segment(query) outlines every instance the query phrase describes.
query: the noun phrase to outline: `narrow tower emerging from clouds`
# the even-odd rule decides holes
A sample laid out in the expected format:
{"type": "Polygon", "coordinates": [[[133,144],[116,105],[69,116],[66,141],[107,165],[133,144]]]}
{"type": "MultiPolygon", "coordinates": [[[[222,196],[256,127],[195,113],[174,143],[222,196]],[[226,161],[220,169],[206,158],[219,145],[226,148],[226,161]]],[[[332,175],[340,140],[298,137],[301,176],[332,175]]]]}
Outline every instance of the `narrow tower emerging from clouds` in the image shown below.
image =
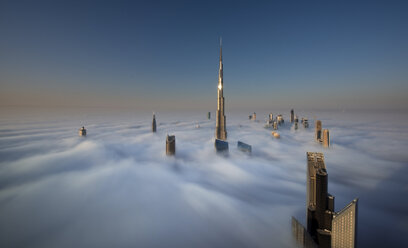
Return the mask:
{"type": "Polygon", "coordinates": [[[324,147],[329,147],[330,145],[330,141],[329,130],[327,129],[323,129],[322,142],[324,147]]]}
{"type": "Polygon", "coordinates": [[[318,119],[315,123],[315,139],[317,142],[321,142],[322,136],[322,122],[319,120],[318,119]]]}
{"type": "Polygon", "coordinates": [[[155,114],[153,113],[152,128],[152,132],[156,132],[156,123],[155,114]]]}
{"type": "Polygon", "coordinates": [[[218,90],[218,98],[216,116],[216,126],[215,137],[216,139],[225,140],[227,139],[226,123],[226,119],[224,111],[224,107],[223,86],[223,73],[222,52],[222,42],[220,39],[220,52],[219,69],[218,90]]]}
{"type": "Polygon", "coordinates": [[[290,122],[293,123],[294,121],[294,111],[295,110],[291,109],[290,118],[290,122]]]}

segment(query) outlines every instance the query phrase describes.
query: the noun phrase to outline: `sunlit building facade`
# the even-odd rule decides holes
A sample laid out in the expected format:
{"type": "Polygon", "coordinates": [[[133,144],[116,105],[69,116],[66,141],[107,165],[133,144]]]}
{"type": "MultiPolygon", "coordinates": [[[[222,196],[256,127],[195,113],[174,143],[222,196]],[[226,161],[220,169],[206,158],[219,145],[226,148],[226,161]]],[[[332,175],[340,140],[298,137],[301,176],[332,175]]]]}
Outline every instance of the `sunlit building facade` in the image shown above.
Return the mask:
{"type": "Polygon", "coordinates": [[[341,211],[333,215],[332,228],[332,237],[331,248],[347,248],[356,246],[357,226],[358,199],[355,199],[341,211]]]}

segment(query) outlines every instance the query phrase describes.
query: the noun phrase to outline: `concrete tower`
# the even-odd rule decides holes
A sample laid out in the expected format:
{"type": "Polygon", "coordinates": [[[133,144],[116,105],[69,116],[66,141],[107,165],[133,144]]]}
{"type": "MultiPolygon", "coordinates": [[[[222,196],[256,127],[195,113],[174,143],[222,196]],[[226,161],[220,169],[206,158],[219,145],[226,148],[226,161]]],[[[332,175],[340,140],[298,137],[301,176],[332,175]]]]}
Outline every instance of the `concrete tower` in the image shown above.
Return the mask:
{"type": "Polygon", "coordinates": [[[223,73],[222,52],[222,40],[220,40],[220,52],[219,69],[218,90],[218,101],[216,115],[216,126],[215,137],[216,139],[225,140],[227,139],[226,123],[226,119],[224,111],[224,107],[223,86],[223,73]]]}

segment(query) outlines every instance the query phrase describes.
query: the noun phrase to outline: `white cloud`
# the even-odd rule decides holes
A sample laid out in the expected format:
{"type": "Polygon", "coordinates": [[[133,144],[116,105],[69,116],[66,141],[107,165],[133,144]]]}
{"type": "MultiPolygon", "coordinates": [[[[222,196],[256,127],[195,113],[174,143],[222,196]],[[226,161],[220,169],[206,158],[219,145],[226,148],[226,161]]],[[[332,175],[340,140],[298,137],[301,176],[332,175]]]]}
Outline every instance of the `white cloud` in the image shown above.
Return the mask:
{"type": "MultiPolygon", "coordinates": [[[[83,115],[70,113],[66,115],[34,115],[23,118],[17,115],[0,120],[0,247],[119,247],[123,246],[162,247],[292,247],[290,221],[292,215],[304,220],[305,208],[306,151],[324,151],[329,175],[329,192],[336,196],[337,211],[355,197],[360,197],[359,245],[368,247],[374,245],[371,236],[380,233],[389,237],[384,242],[407,242],[406,236],[396,234],[408,232],[404,224],[392,225],[399,219],[407,219],[408,200],[402,198],[407,192],[408,157],[406,153],[408,134],[401,126],[401,122],[407,122],[406,117],[398,115],[396,119],[385,113],[296,113],[301,117],[308,117],[311,127],[307,129],[292,130],[288,122],[280,129],[281,139],[272,138],[269,130],[263,128],[263,122],[249,122],[246,113],[226,114],[230,149],[228,158],[216,155],[213,144],[214,120],[206,121],[206,113],[181,114],[157,113],[158,133],[150,133],[151,114],[122,113],[108,114],[102,113],[83,115]],[[313,141],[313,115],[322,119],[324,128],[329,128],[333,147],[325,149],[313,141]],[[165,137],[167,133],[176,134],[176,157],[165,156],[165,137]],[[235,146],[238,139],[251,145],[254,153],[250,156],[239,151],[235,146]],[[88,130],[88,137],[77,137],[77,129],[84,124],[88,130]],[[376,218],[382,221],[383,225],[376,225],[376,218]],[[201,128],[195,128],[197,121],[201,128]]],[[[263,113],[256,113],[261,120],[263,113]]]]}

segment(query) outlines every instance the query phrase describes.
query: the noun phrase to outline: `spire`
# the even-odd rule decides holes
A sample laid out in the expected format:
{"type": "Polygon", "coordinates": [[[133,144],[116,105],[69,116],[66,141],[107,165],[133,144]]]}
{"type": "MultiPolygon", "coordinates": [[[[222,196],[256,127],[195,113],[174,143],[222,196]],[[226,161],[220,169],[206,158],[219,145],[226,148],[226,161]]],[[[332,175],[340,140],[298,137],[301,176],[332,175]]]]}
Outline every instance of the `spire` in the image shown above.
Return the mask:
{"type": "MultiPolygon", "coordinates": [[[[223,86],[223,71],[222,54],[222,39],[220,36],[220,53],[219,70],[219,76],[218,89],[221,90],[222,90],[223,86]]],[[[222,91],[220,95],[221,97],[222,95],[222,91]]]]}
{"type": "Polygon", "coordinates": [[[220,37],[220,62],[222,62],[222,37],[220,37]]]}

